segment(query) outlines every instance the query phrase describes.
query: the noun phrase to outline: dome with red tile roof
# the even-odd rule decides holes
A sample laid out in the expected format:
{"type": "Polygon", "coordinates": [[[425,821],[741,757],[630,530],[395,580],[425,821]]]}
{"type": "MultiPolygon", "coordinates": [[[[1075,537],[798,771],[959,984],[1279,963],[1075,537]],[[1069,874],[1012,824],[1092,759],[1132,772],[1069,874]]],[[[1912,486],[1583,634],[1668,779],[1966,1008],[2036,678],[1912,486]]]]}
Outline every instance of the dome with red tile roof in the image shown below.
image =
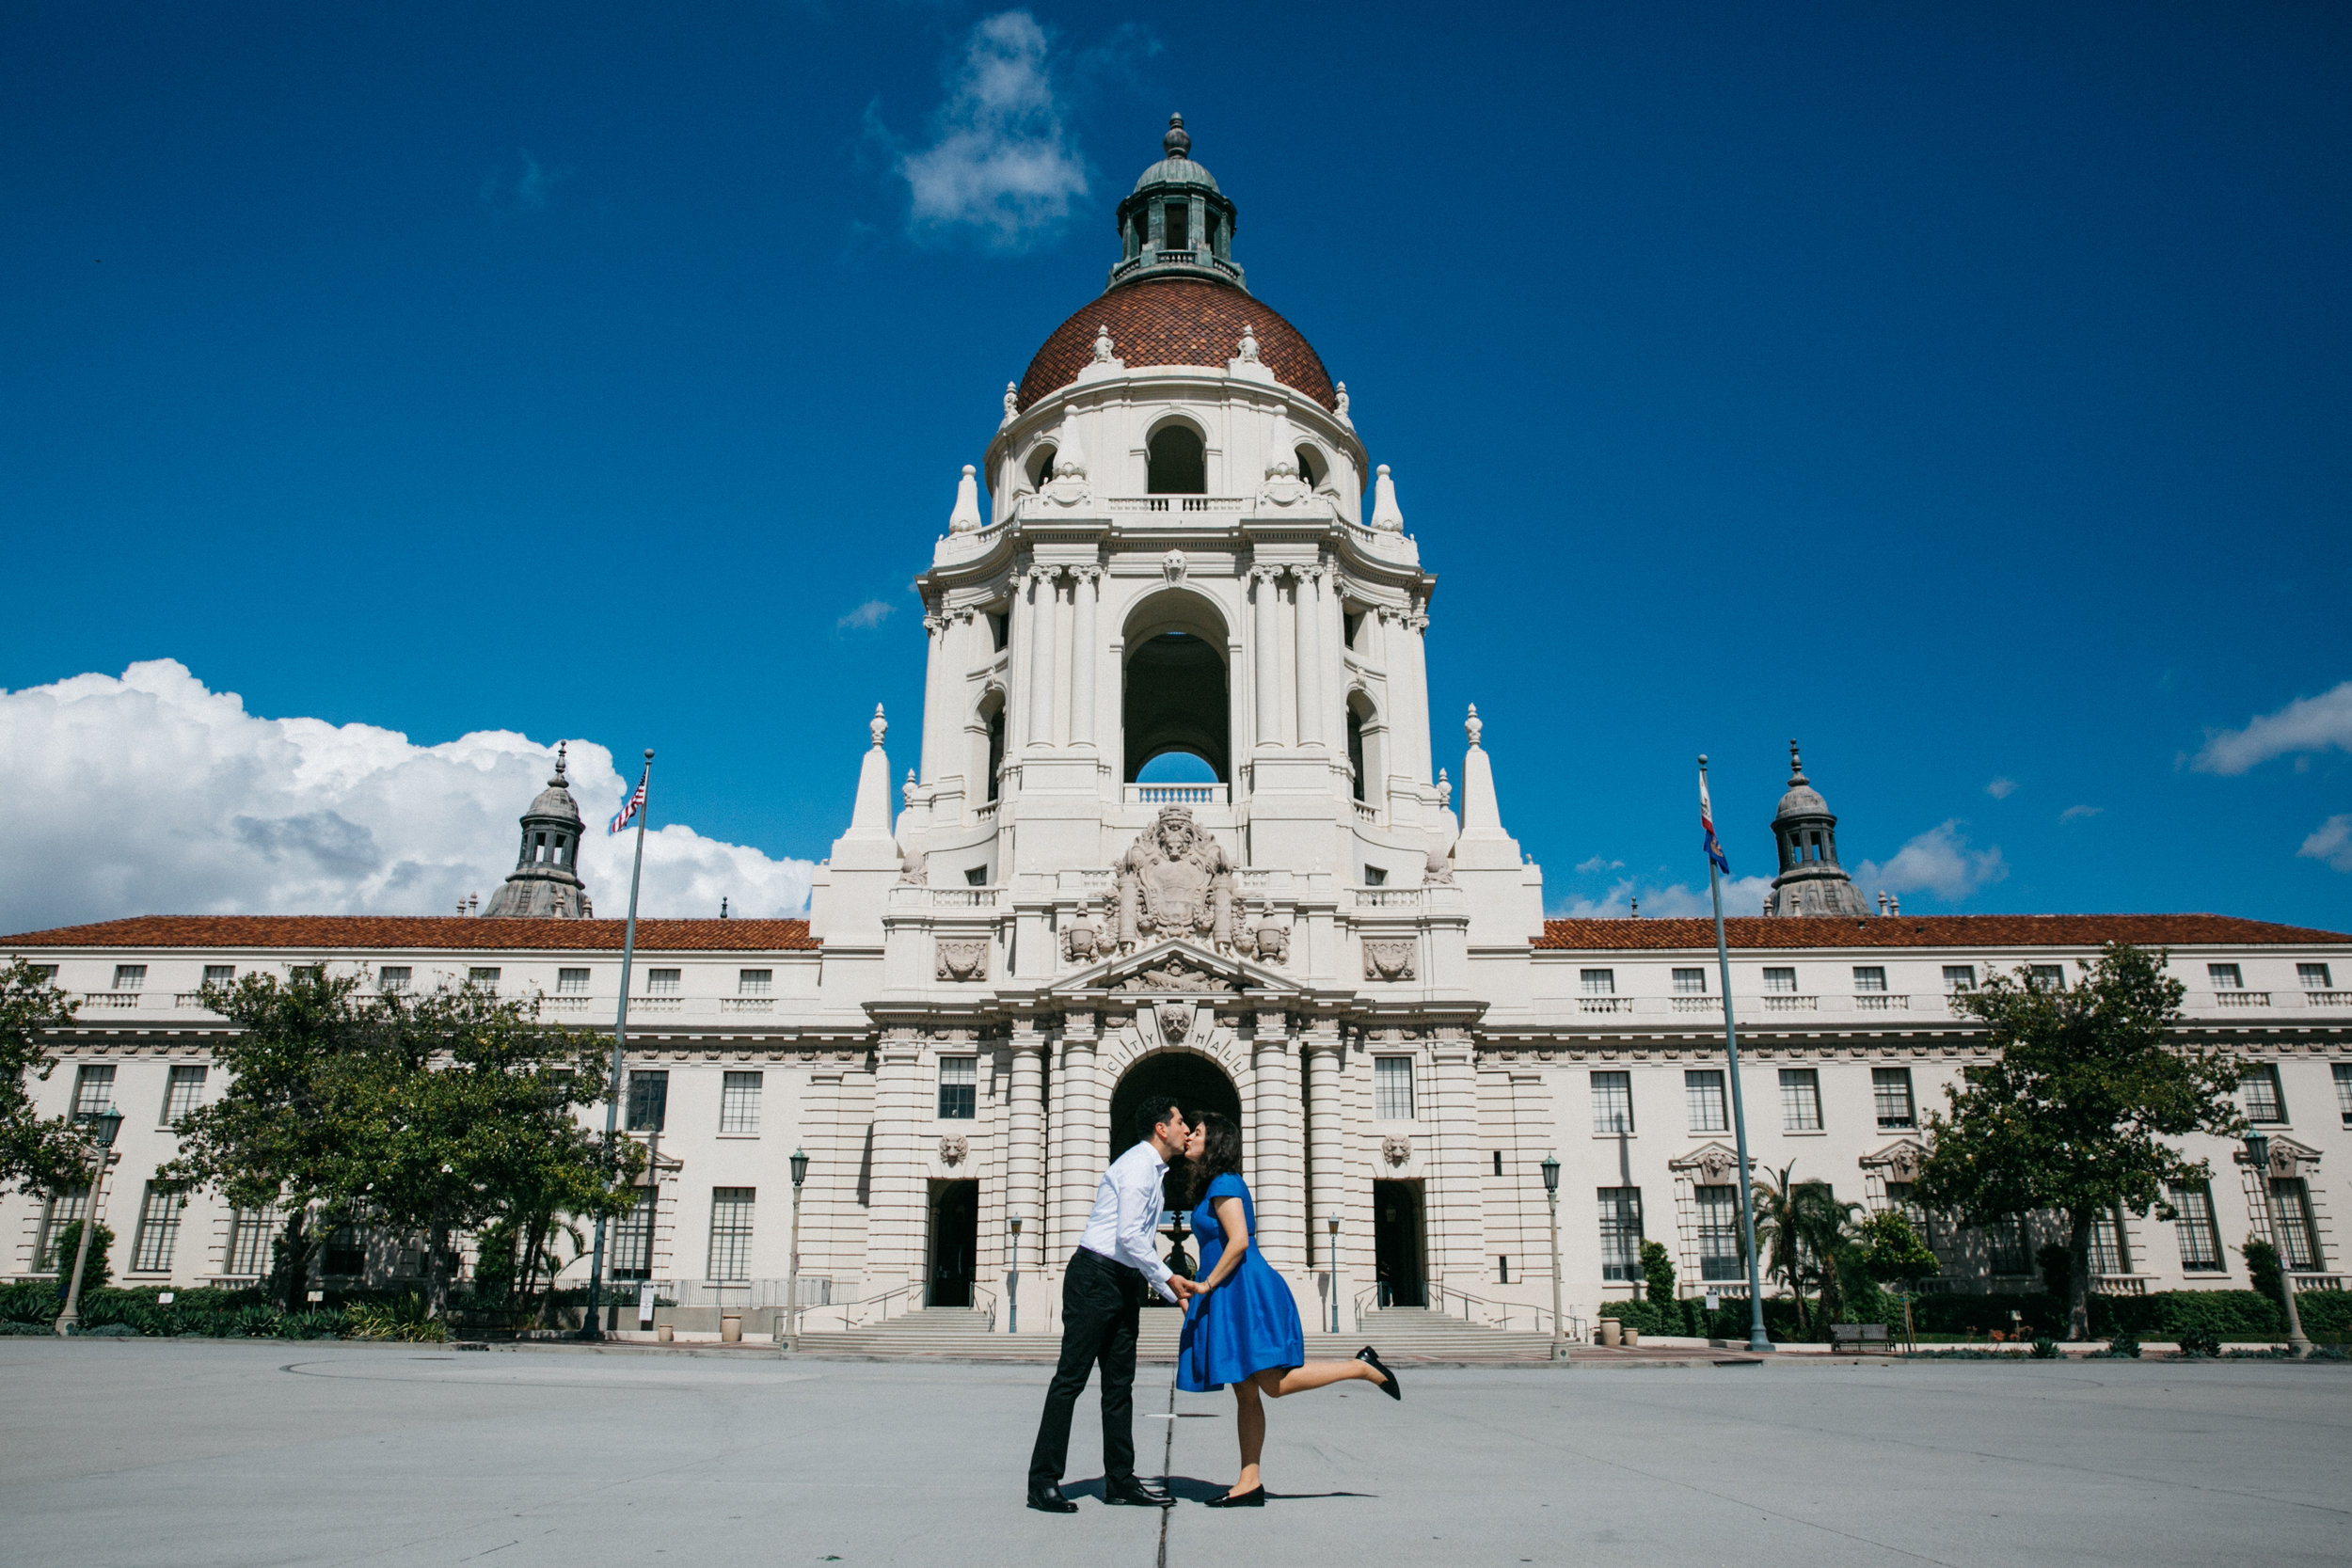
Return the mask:
{"type": "Polygon", "coordinates": [[[1153,277],[1117,286],[1061,324],[1035,355],[1019,385],[1019,404],[1024,410],[1073,381],[1092,359],[1098,329],[1110,335],[1115,356],[1129,367],[1192,366],[1223,369],[1237,356],[1245,326],[1257,339],[1259,356],[1279,381],[1331,409],[1337,405],[1332,381],[1317,353],[1290,322],[1236,286],[1197,277],[1153,277]]]}

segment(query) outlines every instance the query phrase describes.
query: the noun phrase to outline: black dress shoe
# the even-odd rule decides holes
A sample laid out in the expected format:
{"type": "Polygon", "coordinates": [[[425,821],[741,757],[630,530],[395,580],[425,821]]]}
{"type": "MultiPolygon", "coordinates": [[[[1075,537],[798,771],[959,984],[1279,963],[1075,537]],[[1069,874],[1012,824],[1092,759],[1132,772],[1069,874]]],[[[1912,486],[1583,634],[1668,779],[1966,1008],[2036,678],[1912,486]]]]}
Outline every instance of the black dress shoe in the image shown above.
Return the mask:
{"type": "Polygon", "coordinates": [[[1232,1493],[1206,1500],[1205,1506],[1212,1508],[1249,1508],[1263,1507],[1265,1500],[1265,1494],[1262,1484],[1246,1493],[1232,1493]]]}
{"type": "Polygon", "coordinates": [[[1173,1498],[1169,1494],[1147,1486],[1138,1480],[1130,1479],[1120,1482],[1106,1481],[1104,1499],[1106,1505],[1136,1506],[1164,1508],[1172,1506],[1173,1498]]]}
{"type": "Polygon", "coordinates": [[[1059,1513],[1077,1513],[1077,1504],[1067,1498],[1057,1485],[1033,1486],[1028,1491],[1026,1507],[1036,1511],[1059,1513]]]}
{"type": "Polygon", "coordinates": [[[1380,1386],[1385,1393],[1393,1400],[1401,1401],[1401,1389],[1395,1373],[1381,1358],[1375,1349],[1368,1345],[1359,1352],[1356,1358],[1369,1365],[1381,1374],[1384,1380],[1380,1386]]]}

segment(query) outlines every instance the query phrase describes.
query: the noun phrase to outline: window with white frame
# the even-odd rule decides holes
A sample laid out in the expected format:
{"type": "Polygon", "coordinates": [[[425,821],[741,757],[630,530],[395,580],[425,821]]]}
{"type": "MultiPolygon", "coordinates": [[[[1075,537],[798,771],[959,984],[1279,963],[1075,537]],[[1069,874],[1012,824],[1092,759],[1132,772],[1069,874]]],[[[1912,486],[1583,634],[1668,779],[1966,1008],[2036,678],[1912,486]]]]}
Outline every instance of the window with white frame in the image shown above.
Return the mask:
{"type": "Polygon", "coordinates": [[[269,1272],[273,1255],[273,1246],[279,1222],[276,1207],[267,1206],[258,1209],[238,1208],[232,1211],[227,1247],[224,1256],[224,1275],[239,1278],[259,1278],[269,1272]]]}
{"type": "Polygon", "coordinates": [[[1818,1069],[1781,1069],[1778,1075],[1784,1130],[1790,1132],[1820,1132],[1823,1126],[1818,1069]]]}
{"type": "Polygon", "coordinates": [[[121,991],[139,991],[143,988],[148,967],[143,964],[116,964],[114,968],[113,990],[121,991]]]}
{"type": "Polygon", "coordinates": [[[1706,973],[1704,967],[1677,967],[1672,970],[1672,989],[1676,995],[1699,995],[1707,992],[1706,973]]]}
{"type": "Polygon", "coordinates": [[[235,967],[230,964],[208,964],[203,967],[203,984],[227,986],[235,979],[235,967]]]}
{"type": "Polygon", "coordinates": [[[71,1191],[50,1194],[45,1201],[36,1239],[34,1268],[38,1273],[56,1273],[60,1267],[56,1255],[62,1233],[67,1227],[80,1222],[88,1212],[89,1191],[87,1185],[71,1191]]]}
{"type": "Polygon", "coordinates": [[[2065,990],[2063,964],[2032,964],[2027,967],[2027,984],[2032,989],[2056,992],[2065,990]]]}
{"type": "Polygon", "coordinates": [[[1721,1069],[1690,1069],[1685,1072],[1686,1101],[1690,1131],[1696,1132],[1720,1132],[1728,1129],[1724,1074],[1721,1069]]]}
{"type": "Polygon", "coordinates": [[[175,1065],[169,1069],[160,1125],[167,1127],[195,1111],[199,1104],[208,1070],[204,1065],[175,1065]]]}
{"type": "Polygon", "coordinates": [[[721,1133],[752,1134],[759,1132],[763,1073],[757,1070],[731,1071],[723,1073],[720,1127],[721,1133]]]}
{"type": "Polygon", "coordinates": [[[2128,1234],[2121,1209],[2112,1207],[2095,1216],[2091,1229],[2090,1254],[2090,1272],[2095,1276],[2129,1275],[2132,1272],[2128,1234]]]}
{"type": "Polygon", "coordinates": [[[379,967],[377,974],[379,992],[386,994],[397,994],[410,991],[412,985],[412,968],[408,966],[393,966],[389,965],[379,967]]]}
{"type": "Polygon", "coordinates": [[[655,1235],[657,1193],[653,1187],[638,1188],[636,1204],[615,1221],[612,1229],[612,1275],[618,1280],[643,1280],[650,1277],[655,1235]]]}
{"type": "Polygon", "coordinates": [[[1913,1094],[1911,1071],[1908,1068],[1874,1068],[1871,1072],[1877,1124],[1883,1130],[1909,1129],[1915,1126],[1915,1110],[1913,1094]]]}
{"type": "Polygon", "coordinates": [[[1587,996],[1609,996],[1614,994],[1613,970],[1603,968],[1588,968],[1581,971],[1581,993],[1587,996]]]}
{"type": "Polygon", "coordinates": [[[1375,1057],[1375,1119],[1386,1121],[1407,1121],[1414,1117],[1413,1060],[1410,1056],[1390,1055],[1375,1057]]]}
{"type": "Polygon", "coordinates": [[[2307,1181],[2299,1178],[2273,1178],[2269,1184],[2272,1223],[2279,1253],[2288,1268],[2297,1272],[2316,1272],[2320,1266],[2307,1181]]]}
{"type": "Polygon", "coordinates": [[[2296,964],[2298,981],[2303,989],[2311,990],[2328,990],[2333,989],[2330,968],[2325,963],[2312,962],[2296,964]]]}
{"type": "Polygon", "coordinates": [[[1792,967],[1766,967],[1763,971],[1763,984],[1765,992],[1774,994],[1794,994],[1797,990],[1796,970],[1792,967]]]}
{"type": "Polygon", "coordinates": [[[58,965],[52,963],[27,964],[30,977],[35,984],[54,987],[58,969],[58,965]]]}
{"type": "Polygon", "coordinates": [[[586,994],[590,988],[590,970],[585,967],[566,967],[558,969],[557,994],[586,994]]]}
{"type": "Polygon", "coordinates": [[[772,969],[743,969],[739,971],[739,995],[748,997],[769,996],[772,990],[772,969]]]}
{"type": "Polygon", "coordinates": [[[756,1189],[749,1187],[722,1187],[713,1189],[707,1278],[714,1282],[748,1281],[756,1189]]]}
{"type": "Polygon", "coordinates": [[[468,970],[468,984],[495,993],[499,986],[501,973],[500,966],[473,966],[468,970]]]}
{"type": "Polygon", "coordinates": [[[1887,990],[1886,974],[1883,966],[1853,966],[1852,971],[1853,989],[1856,993],[1880,993],[1887,990]]]}
{"type": "Polygon", "coordinates": [[[682,993],[681,970],[674,967],[658,967],[647,970],[646,990],[649,996],[673,996],[682,993]]]}
{"type": "Polygon", "coordinates": [[[2209,963],[2207,967],[2210,984],[2216,991],[2244,990],[2241,967],[2235,963],[2209,963]]]}
{"type": "Polygon", "coordinates": [[[940,1058],[938,1102],[938,1119],[975,1119],[977,1116],[977,1055],[945,1055],[940,1058]]]}
{"type": "Polygon", "coordinates": [[[72,1108],[76,1117],[101,1114],[112,1108],[116,1068],[112,1065],[85,1064],[78,1067],[72,1108]]]}
{"type": "Polygon", "coordinates": [[[150,1180],[145,1186],[135,1241],[130,1272],[137,1274],[169,1273],[185,1196],[180,1188],[150,1180]]]}
{"type": "Polygon", "coordinates": [[[1630,1134],[1635,1131],[1629,1072],[1621,1070],[1596,1070],[1591,1073],[1593,1132],[1607,1134],[1630,1134]]]}
{"type": "Polygon", "coordinates": [[[1729,1183],[1717,1185],[1695,1185],[1692,1190],[1702,1282],[1740,1281],[1744,1275],[1737,1189],[1729,1183]]]}
{"type": "Polygon", "coordinates": [[[2238,1095],[2248,1120],[2258,1123],[2283,1123],[2287,1120],[2277,1069],[2271,1064],[2253,1064],[2241,1069],[2238,1095]]]}
{"type": "Polygon", "coordinates": [[[2184,1273],[2218,1273],[2225,1270],[2216,1215],[2209,1184],[2201,1182],[2173,1187],[2171,1195],[2176,1216],[2174,1221],[2184,1273]]]}
{"type": "Polygon", "coordinates": [[[2333,1065],[2333,1081],[2343,1125],[2352,1128],[2352,1064],[2337,1063],[2333,1065]]]}
{"type": "Polygon", "coordinates": [[[1973,991],[1977,986],[1977,977],[1975,966],[1971,964],[1947,964],[1942,967],[1943,981],[1947,991],[1957,992],[1973,991]]]}
{"type": "Polygon", "coordinates": [[[628,1075],[627,1131],[658,1132],[666,1129],[667,1069],[632,1069],[628,1075]]]}
{"type": "Polygon", "coordinates": [[[1640,1189],[1636,1187],[1606,1187],[1597,1189],[1600,1250],[1604,1280],[1640,1280],[1640,1251],[1643,1236],[1640,1189]]]}

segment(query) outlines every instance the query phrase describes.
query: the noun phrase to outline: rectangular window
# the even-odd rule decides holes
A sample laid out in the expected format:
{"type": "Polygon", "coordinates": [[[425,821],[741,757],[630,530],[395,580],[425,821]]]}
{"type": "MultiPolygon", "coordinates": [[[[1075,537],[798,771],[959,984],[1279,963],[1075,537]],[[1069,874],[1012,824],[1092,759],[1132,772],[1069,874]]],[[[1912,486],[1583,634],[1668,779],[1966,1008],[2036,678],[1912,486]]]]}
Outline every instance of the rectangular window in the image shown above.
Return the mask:
{"type": "Polygon", "coordinates": [[[377,974],[379,991],[385,994],[397,994],[410,991],[412,984],[412,969],[408,966],[380,966],[377,974]]]}
{"type": "Polygon", "coordinates": [[[2273,1227],[2279,1253],[2288,1268],[2297,1272],[2315,1272],[2320,1267],[2307,1182],[2301,1178],[2273,1178],[2269,1183],[2273,1227]]]}
{"type": "Polygon", "coordinates": [[[2284,1123],[2286,1119],[2277,1069],[2269,1064],[2257,1064],[2242,1069],[2239,1085],[2241,1104],[2249,1120],[2259,1123],[2284,1123]]]}
{"type": "Polygon", "coordinates": [[[56,1256],[62,1230],[85,1218],[87,1212],[89,1196],[87,1186],[69,1192],[50,1195],[45,1202],[36,1242],[34,1267],[37,1273],[56,1273],[60,1266],[56,1256]]]}
{"type": "Polygon", "coordinates": [[[1188,218],[1188,203],[1169,202],[1165,205],[1164,233],[1166,248],[1172,250],[1189,250],[1188,218]]]}
{"type": "Polygon", "coordinates": [[[628,1083],[627,1131],[658,1132],[665,1129],[668,1072],[661,1069],[636,1069],[629,1072],[628,1083]]]}
{"type": "Polygon", "coordinates": [[[207,1067],[200,1065],[178,1065],[170,1068],[160,1124],[167,1127],[198,1108],[207,1076],[207,1067]]]}
{"type": "Polygon", "coordinates": [[[1414,1117],[1413,1060],[1410,1056],[1381,1056],[1375,1059],[1375,1119],[1386,1121],[1410,1120],[1414,1117]]]}
{"type": "Polygon", "coordinates": [[[1943,979],[1947,990],[1955,992],[1971,991],[1976,989],[1977,981],[1975,966],[1967,964],[1948,964],[1942,967],[1943,979]]]}
{"type": "Polygon", "coordinates": [[[750,1134],[759,1131],[763,1073],[756,1070],[725,1072],[723,1076],[720,1132],[724,1133],[750,1134]]]}
{"type": "Polygon", "coordinates": [[[975,1119],[977,1116],[977,1055],[954,1055],[940,1057],[938,1119],[975,1119]]]}
{"type": "Polygon", "coordinates": [[[31,979],[36,985],[54,986],[58,970],[58,965],[52,963],[27,964],[31,979]]]}
{"type": "Polygon", "coordinates": [[[2333,1065],[2333,1081],[2343,1125],[2352,1128],[2352,1064],[2338,1063],[2333,1065]]]}
{"type": "Polygon", "coordinates": [[[1768,967],[1763,970],[1764,990],[1767,993],[1792,994],[1797,991],[1796,970],[1792,967],[1768,967]]]}
{"type": "Polygon", "coordinates": [[[1370,887],[1379,887],[1387,885],[1387,869],[1368,864],[1363,869],[1363,885],[1370,887]]]}
{"type": "Polygon", "coordinates": [[[142,964],[117,964],[114,968],[113,989],[118,991],[136,991],[143,988],[148,966],[142,964]]]}
{"type": "Polygon", "coordinates": [[[1736,1281],[1744,1277],[1737,1191],[1731,1184],[1693,1186],[1702,1282],[1736,1281]]]}
{"type": "Polygon", "coordinates": [[[203,984],[227,986],[231,983],[236,975],[234,966],[227,964],[208,964],[203,967],[203,984]]]}
{"type": "Polygon", "coordinates": [[[2032,1273],[2032,1252],[2029,1234],[2023,1217],[2013,1216],[1986,1228],[1985,1234],[1988,1249],[1990,1273],[1996,1275],[2024,1275],[2032,1273]]]}
{"type": "Polygon", "coordinates": [[[82,1065],[77,1069],[73,1107],[75,1117],[99,1114],[112,1108],[116,1068],[112,1065],[82,1065]]]}
{"type": "Polygon", "coordinates": [[[658,967],[647,970],[647,995],[667,996],[681,994],[681,969],[658,967]]]}
{"type": "Polygon", "coordinates": [[[714,1188],[710,1227],[707,1278],[713,1281],[739,1281],[748,1280],[756,1189],[748,1187],[714,1188]]]}
{"type": "Polygon", "coordinates": [[[468,970],[468,984],[494,992],[499,987],[501,970],[499,966],[474,966],[468,970]]]}
{"type": "Polygon", "coordinates": [[[275,1206],[257,1210],[238,1209],[232,1212],[228,1244],[224,1259],[224,1275],[240,1278],[258,1278],[269,1273],[278,1219],[275,1206]]]}
{"type": "Polygon", "coordinates": [[[2065,988],[2063,966],[2059,964],[2036,964],[2028,966],[2028,985],[2034,989],[2054,991],[2063,991],[2065,988]]]}
{"type": "Polygon", "coordinates": [[[1720,1132],[1728,1129],[1724,1076],[1721,1069],[1692,1069],[1685,1072],[1686,1101],[1690,1131],[1696,1132],[1720,1132]]]}
{"type": "Polygon", "coordinates": [[[1619,1070],[1596,1070],[1591,1075],[1594,1133],[1631,1134],[1634,1131],[1633,1111],[1630,1095],[1629,1073],[1619,1070]]]}
{"type": "Polygon", "coordinates": [[[2132,1273],[2128,1235],[2122,1212],[2111,1208],[2096,1217],[2091,1229],[2090,1256],[2090,1272],[2094,1276],[2127,1275],[2132,1273]]]}
{"type": "Polygon", "coordinates": [[[1911,1129],[1916,1126],[1910,1069],[1906,1068],[1876,1068],[1871,1070],[1877,1123],[1881,1130],[1911,1129]]]}
{"type": "Polygon", "coordinates": [[[1883,992],[1887,990],[1885,971],[1883,966],[1854,966],[1852,970],[1853,990],[1858,993],[1873,993],[1883,992]]]}
{"type": "Polygon", "coordinates": [[[1639,1255],[1643,1235],[1640,1189],[1636,1187],[1598,1188],[1597,1193],[1601,1256],[1604,1280],[1635,1280],[1641,1278],[1639,1255]]]}
{"type": "Polygon", "coordinates": [[[2222,1273],[2224,1266],[2214,1205],[2208,1184],[2174,1187],[2171,1195],[2177,1212],[2175,1227],[2185,1273],[2222,1273]]]}
{"type": "Polygon", "coordinates": [[[331,1231],[325,1243],[322,1270],[325,1275],[348,1277],[364,1275],[366,1265],[366,1233],[363,1227],[347,1224],[331,1231]]]}
{"type": "Polygon", "coordinates": [[[590,970],[583,967],[559,968],[557,989],[558,994],[586,994],[590,988],[590,970]]]}
{"type": "Polygon", "coordinates": [[[2326,990],[2333,989],[2329,966],[2325,963],[2298,963],[2296,967],[2299,984],[2306,990],[2326,990]]]}
{"type": "Polygon", "coordinates": [[[1613,969],[1582,969],[1581,973],[1581,993],[1588,996],[1607,996],[1614,994],[1613,969]]]}
{"type": "Polygon", "coordinates": [[[1782,1069],[1778,1074],[1785,1132],[1819,1132],[1823,1127],[1818,1069],[1782,1069]]]}
{"type": "Polygon", "coordinates": [[[612,1271],[615,1280],[643,1280],[651,1277],[657,1196],[653,1188],[641,1188],[635,1207],[615,1221],[612,1232],[612,1271]]]}
{"type": "Polygon", "coordinates": [[[1932,1217],[1924,1206],[1915,1200],[1912,1182],[1890,1181],[1885,1185],[1888,1204],[1902,1212],[1922,1243],[1931,1249],[1936,1245],[1932,1217]]]}
{"type": "Polygon", "coordinates": [[[2243,989],[2244,984],[2240,965],[2233,963],[2209,963],[2207,967],[2211,985],[2215,990],[2233,990],[2243,989]]]}
{"type": "Polygon", "coordinates": [[[1504,1176],[1503,1155],[1502,1150],[1495,1150],[1492,1157],[1493,1161],[1493,1175],[1497,1177],[1504,1176]]]}
{"type": "Polygon", "coordinates": [[[739,972],[739,996],[766,996],[771,994],[772,988],[772,971],[769,969],[743,969],[739,972]]]}
{"type": "Polygon", "coordinates": [[[1672,971],[1672,989],[1676,995],[1696,995],[1705,994],[1707,990],[1705,968],[1700,967],[1677,967],[1672,971]]]}
{"type": "Polygon", "coordinates": [[[187,1199],[180,1189],[150,1180],[143,1195],[130,1270],[138,1274],[169,1273],[182,1212],[187,1199]]]}

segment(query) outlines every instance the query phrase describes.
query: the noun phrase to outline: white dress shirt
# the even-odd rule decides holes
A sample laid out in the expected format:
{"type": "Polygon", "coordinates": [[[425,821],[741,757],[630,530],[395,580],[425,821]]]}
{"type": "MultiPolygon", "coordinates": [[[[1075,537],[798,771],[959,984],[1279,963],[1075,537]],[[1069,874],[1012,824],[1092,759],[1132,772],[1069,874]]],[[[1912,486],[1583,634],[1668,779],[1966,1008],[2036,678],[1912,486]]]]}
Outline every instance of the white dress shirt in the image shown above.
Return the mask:
{"type": "Polygon", "coordinates": [[[1148,1139],[1134,1146],[1111,1164],[1099,1182],[1097,1194],[1079,1243],[1082,1248],[1136,1269],[1158,1292],[1172,1303],[1178,1299],[1169,1285],[1170,1271],[1159,1256],[1155,1245],[1156,1224],[1163,1201],[1163,1182],[1168,1167],[1148,1139]]]}

